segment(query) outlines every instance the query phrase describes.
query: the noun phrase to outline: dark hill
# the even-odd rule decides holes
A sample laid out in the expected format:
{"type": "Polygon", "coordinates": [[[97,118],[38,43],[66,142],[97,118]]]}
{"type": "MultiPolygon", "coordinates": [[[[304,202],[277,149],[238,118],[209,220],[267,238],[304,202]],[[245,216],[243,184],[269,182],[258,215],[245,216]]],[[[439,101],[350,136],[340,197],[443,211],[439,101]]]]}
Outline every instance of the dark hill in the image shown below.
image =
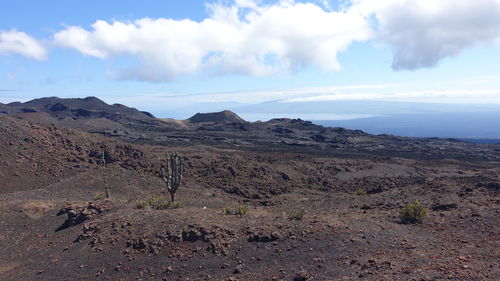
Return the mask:
{"type": "Polygon", "coordinates": [[[60,125],[65,127],[82,129],[86,131],[94,132],[126,135],[130,134],[134,134],[134,131],[141,130],[148,127],[161,125],[163,123],[148,112],[144,112],[119,104],[110,105],[95,97],[77,98],[67,98],[50,97],[46,98],[35,99],[24,103],[16,102],[0,105],[0,113],[42,123],[47,123],[60,125]]]}
{"type": "Polygon", "coordinates": [[[0,104],[0,114],[8,114],[8,111],[9,109],[5,104],[1,103],[0,104]]]}
{"type": "Polygon", "coordinates": [[[119,104],[109,105],[95,97],[64,99],[52,97],[39,99],[23,103],[18,102],[0,106],[0,112],[26,120],[72,128],[118,138],[129,142],[166,145],[170,146],[211,145],[221,147],[244,148],[254,150],[296,152],[325,155],[355,155],[366,154],[386,157],[395,155],[420,158],[470,158],[495,160],[499,159],[498,146],[492,145],[478,145],[441,139],[418,139],[384,135],[373,135],[357,130],[325,127],[300,119],[273,119],[266,122],[247,122],[231,111],[225,111],[210,113],[198,113],[186,120],[163,121],[147,113],[119,104]]]}
{"type": "Polygon", "coordinates": [[[210,122],[217,123],[245,123],[247,122],[233,112],[228,110],[223,110],[225,111],[210,113],[198,113],[188,119],[189,122],[194,123],[210,122]]]}
{"type": "Polygon", "coordinates": [[[96,117],[98,118],[103,117],[117,121],[122,117],[126,119],[134,119],[144,121],[148,121],[155,118],[149,113],[141,112],[134,108],[130,108],[120,104],[109,105],[103,101],[95,97],[77,98],[64,98],[51,97],[36,99],[23,103],[17,102],[7,104],[6,107],[10,108],[11,113],[41,112],[45,112],[57,118],[76,117],[96,117]]]}

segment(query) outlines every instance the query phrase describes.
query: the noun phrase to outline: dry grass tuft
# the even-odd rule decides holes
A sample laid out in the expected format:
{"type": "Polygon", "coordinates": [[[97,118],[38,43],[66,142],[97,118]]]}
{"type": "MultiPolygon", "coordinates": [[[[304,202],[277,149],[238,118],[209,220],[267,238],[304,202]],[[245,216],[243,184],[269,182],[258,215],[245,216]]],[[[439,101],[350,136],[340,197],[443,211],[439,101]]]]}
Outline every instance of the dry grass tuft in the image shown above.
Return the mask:
{"type": "Polygon", "coordinates": [[[14,270],[20,267],[21,265],[17,263],[8,263],[6,264],[0,264],[0,276],[4,275],[10,271],[14,270]]]}
{"type": "Polygon", "coordinates": [[[56,205],[52,202],[42,201],[29,201],[23,203],[19,206],[20,210],[27,216],[33,219],[37,219],[41,217],[47,213],[49,211],[54,209],[56,205]]]}

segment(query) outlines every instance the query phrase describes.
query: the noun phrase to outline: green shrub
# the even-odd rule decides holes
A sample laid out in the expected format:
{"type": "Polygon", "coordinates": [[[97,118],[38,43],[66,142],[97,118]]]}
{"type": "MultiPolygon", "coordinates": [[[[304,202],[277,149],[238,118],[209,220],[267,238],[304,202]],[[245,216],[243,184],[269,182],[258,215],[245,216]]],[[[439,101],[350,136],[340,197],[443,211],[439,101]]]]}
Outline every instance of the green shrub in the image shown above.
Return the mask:
{"type": "Polygon", "coordinates": [[[307,210],[305,208],[301,208],[298,210],[294,211],[290,213],[289,218],[295,220],[303,220],[306,214],[307,214],[307,210]]]}
{"type": "Polygon", "coordinates": [[[422,205],[421,206],[420,202],[417,200],[412,203],[407,204],[399,213],[399,216],[402,223],[422,223],[423,219],[429,214],[429,209],[422,205]]]}
{"type": "Polygon", "coordinates": [[[161,210],[168,209],[170,204],[169,203],[169,202],[164,196],[152,195],[148,201],[148,203],[151,208],[155,210],[161,210]]]}
{"type": "Polygon", "coordinates": [[[99,192],[95,195],[94,200],[104,200],[105,196],[105,194],[101,192],[99,192]]]}
{"type": "Polygon", "coordinates": [[[223,214],[226,215],[236,215],[243,216],[247,215],[249,211],[248,207],[244,206],[245,205],[241,205],[233,209],[232,209],[228,207],[224,207],[223,210],[223,214]]]}
{"type": "Polygon", "coordinates": [[[231,215],[233,214],[232,210],[228,207],[224,207],[223,210],[223,214],[226,215],[231,215]]]}
{"type": "Polygon", "coordinates": [[[166,201],[165,197],[160,195],[154,195],[156,194],[152,195],[151,196],[147,201],[147,204],[150,205],[158,204],[159,202],[166,201]]]}
{"type": "Polygon", "coordinates": [[[173,202],[169,201],[170,205],[169,206],[170,208],[175,209],[182,207],[182,203],[178,202],[173,202]]]}
{"type": "Polygon", "coordinates": [[[354,194],[359,196],[363,196],[368,194],[366,190],[361,189],[357,189],[354,193],[354,194]]]}
{"type": "Polygon", "coordinates": [[[136,201],[136,203],[135,208],[138,209],[145,209],[147,205],[147,202],[143,200],[140,200],[136,201]]]}
{"type": "Polygon", "coordinates": [[[179,208],[182,206],[180,202],[175,202],[169,201],[166,197],[159,195],[152,195],[148,201],[147,202],[147,203],[152,209],[157,210],[163,210],[170,209],[179,208]]]}
{"type": "Polygon", "coordinates": [[[248,207],[242,205],[238,206],[235,210],[235,215],[238,215],[243,216],[247,215],[249,211],[248,207]]]}

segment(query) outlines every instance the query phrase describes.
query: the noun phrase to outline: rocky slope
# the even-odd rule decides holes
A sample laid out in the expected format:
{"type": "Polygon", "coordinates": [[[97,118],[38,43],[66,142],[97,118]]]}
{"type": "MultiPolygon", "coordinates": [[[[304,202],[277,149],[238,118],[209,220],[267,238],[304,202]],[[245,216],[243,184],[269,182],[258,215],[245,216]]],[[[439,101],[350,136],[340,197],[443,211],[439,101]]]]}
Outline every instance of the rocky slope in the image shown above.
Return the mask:
{"type": "MultiPolygon", "coordinates": [[[[56,181],[77,173],[98,167],[105,163],[109,164],[130,165],[133,169],[139,165],[138,159],[144,159],[144,152],[136,147],[100,136],[86,133],[76,130],[62,128],[52,125],[33,123],[9,117],[0,116],[0,193],[29,189],[40,188],[56,181]]],[[[139,163],[144,166],[148,164],[139,163]]]]}
{"type": "MultiPolygon", "coordinates": [[[[497,146],[472,145],[448,140],[429,140],[423,141],[386,136],[373,136],[357,131],[324,128],[301,120],[279,119],[261,123],[237,122],[205,119],[200,123],[182,122],[183,130],[173,127],[154,127],[156,131],[141,130],[149,137],[174,136],[167,141],[144,138],[140,141],[122,137],[107,138],[105,133],[97,134],[0,115],[0,246],[0,280],[499,280],[498,255],[500,211],[500,165],[497,146]],[[176,197],[181,204],[180,208],[154,209],[146,202],[163,195],[165,186],[158,172],[172,150],[183,156],[185,170],[183,183],[176,197]],[[431,211],[421,224],[402,224],[397,217],[401,207],[417,199],[431,211]],[[321,131],[325,139],[305,137],[321,131]],[[112,198],[102,199],[106,186],[112,198]],[[249,210],[236,216],[235,210],[249,210]],[[263,139],[250,140],[255,135],[263,139]]],[[[80,117],[65,121],[79,124],[80,117]]]]}

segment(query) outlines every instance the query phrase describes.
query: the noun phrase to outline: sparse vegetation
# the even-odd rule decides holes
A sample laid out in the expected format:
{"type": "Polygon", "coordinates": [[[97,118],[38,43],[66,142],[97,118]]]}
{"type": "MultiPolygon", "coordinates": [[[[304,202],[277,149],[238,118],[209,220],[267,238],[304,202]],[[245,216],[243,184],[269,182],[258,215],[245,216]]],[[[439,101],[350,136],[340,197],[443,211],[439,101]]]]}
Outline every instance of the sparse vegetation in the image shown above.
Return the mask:
{"type": "Polygon", "coordinates": [[[135,208],[138,209],[145,209],[147,205],[147,202],[143,200],[138,200],[137,202],[136,200],[135,208]]]}
{"type": "Polygon", "coordinates": [[[408,204],[401,210],[399,214],[400,220],[403,223],[422,223],[424,218],[429,214],[429,209],[428,209],[424,206],[417,200],[413,202],[408,204]]]}
{"type": "Polygon", "coordinates": [[[101,201],[99,200],[104,200],[105,196],[105,194],[101,192],[99,192],[94,196],[94,200],[98,201],[97,200],[101,201]]]}
{"type": "Polygon", "coordinates": [[[235,215],[238,215],[243,216],[247,215],[249,211],[248,207],[244,206],[245,205],[241,205],[237,207],[235,211],[235,215]]]}
{"type": "Polygon", "coordinates": [[[247,206],[241,205],[237,207],[233,209],[232,209],[228,207],[224,207],[223,210],[223,214],[226,215],[235,215],[244,216],[248,214],[249,210],[247,206]]]}
{"type": "Polygon", "coordinates": [[[171,202],[171,207],[175,209],[177,208],[181,208],[182,207],[182,203],[178,202],[171,202]]]}
{"type": "Polygon", "coordinates": [[[134,206],[138,209],[144,209],[149,206],[151,209],[158,210],[162,210],[179,208],[183,205],[179,202],[172,202],[165,198],[165,196],[159,195],[152,195],[147,201],[144,200],[140,200],[136,201],[136,206],[134,206]]]}
{"type": "Polygon", "coordinates": [[[223,210],[223,214],[226,215],[231,215],[233,214],[232,210],[228,207],[224,207],[223,210]]]}
{"type": "Polygon", "coordinates": [[[293,211],[289,214],[288,218],[295,220],[303,220],[306,214],[307,214],[307,210],[304,208],[300,208],[299,210],[293,211]]]}
{"type": "Polygon", "coordinates": [[[179,208],[181,207],[181,203],[167,200],[164,196],[161,196],[153,195],[148,201],[149,206],[153,209],[156,210],[161,210],[179,208]]]}
{"type": "Polygon", "coordinates": [[[366,190],[362,189],[358,189],[353,193],[356,195],[360,196],[364,196],[368,194],[366,190]]]}
{"type": "Polygon", "coordinates": [[[36,219],[42,216],[50,210],[54,208],[55,204],[54,203],[49,201],[44,201],[37,200],[33,201],[26,201],[20,205],[20,210],[28,217],[34,219],[36,219]]]}
{"type": "Polygon", "coordinates": [[[151,205],[151,208],[156,210],[167,209],[168,204],[168,200],[163,196],[156,195],[152,195],[147,202],[150,207],[151,205]]]}

